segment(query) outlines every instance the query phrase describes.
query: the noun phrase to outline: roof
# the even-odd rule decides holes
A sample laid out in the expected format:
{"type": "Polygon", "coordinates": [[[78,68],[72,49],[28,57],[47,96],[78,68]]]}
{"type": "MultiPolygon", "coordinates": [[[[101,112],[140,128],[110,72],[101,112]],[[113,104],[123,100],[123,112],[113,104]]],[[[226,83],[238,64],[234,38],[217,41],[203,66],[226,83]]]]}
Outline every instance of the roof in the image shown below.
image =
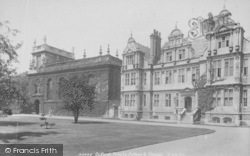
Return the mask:
{"type": "Polygon", "coordinates": [[[177,36],[182,35],[184,34],[181,32],[182,31],[177,28],[175,28],[171,33],[169,37],[177,36]]]}
{"type": "Polygon", "coordinates": [[[69,58],[74,59],[74,54],[70,52],[56,48],[47,44],[42,44],[44,45],[41,45],[33,47],[33,51],[32,54],[42,52],[44,51],[52,53],[58,55],[69,58]]]}
{"type": "Polygon", "coordinates": [[[148,58],[149,58],[150,54],[150,49],[147,47],[141,44],[136,42],[134,38],[131,37],[133,36],[131,36],[128,41],[127,45],[124,51],[124,55],[125,53],[129,53],[139,51],[145,53],[145,57],[148,58]]]}
{"type": "Polygon", "coordinates": [[[83,68],[91,67],[100,66],[104,67],[104,65],[113,65],[119,67],[122,65],[122,60],[111,55],[107,55],[109,54],[106,55],[93,57],[80,59],[76,60],[69,61],[52,64],[47,66],[42,70],[38,72],[34,73],[30,73],[33,74],[38,74],[51,72],[69,70],[73,70],[83,68]]]}

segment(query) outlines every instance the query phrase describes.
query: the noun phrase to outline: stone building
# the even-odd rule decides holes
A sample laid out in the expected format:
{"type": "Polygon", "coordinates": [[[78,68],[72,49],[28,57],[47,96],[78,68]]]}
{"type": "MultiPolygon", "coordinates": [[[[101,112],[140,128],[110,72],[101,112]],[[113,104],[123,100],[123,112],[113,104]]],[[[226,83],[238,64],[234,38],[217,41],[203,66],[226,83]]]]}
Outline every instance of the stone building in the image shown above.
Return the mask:
{"type": "Polygon", "coordinates": [[[239,23],[235,23],[231,18],[231,14],[227,9],[223,9],[217,16],[213,16],[210,12],[208,19],[197,19],[193,29],[189,33],[189,37],[185,37],[181,30],[176,27],[170,34],[167,41],[162,46],[161,33],[155,30],[150,36],[150,48],[140,44],[131,36],[128,41],[123,55],[123,59],[121,81],[121,117],[125,119],[132,119],[139,118],[143,120],[147,120],[188,123],[192,123],[196,120],[198,108],[198,94],[192,90],[194,81],[204,74],[208,75],[206,87],[213,85],[220,86],[222,89],[214,94],[214,103],[215,109],[206,114],[205,122],[211,124],[237,124],[241,123],[250,124],[250,76],[248,67],[250,62],[250,43],[244,36],[244,29],[239,23]],[[210,84],[212,78],[220,81],[210,84]]]}
{"type": "Polygon", "coordinates": [[[86,58],[86,55],[84,51],[84,58],[76,60],[74,58],[74,49],[70,52],[53,47],[47,44],[45,38],[44,44],[38,46],[34,45],[32,53],[32,60],[30,65],[29,78],[29,88],[31,101],[34,103],[35,108],[34,112],[37,114],[44,112],[45,113],[49,113],[60,115],[65,115],[71,113],[62,109],[63,104],[60,97],[58,90],[60,81],[63,78],[67,79],[72,76],[85,77],[89,78],[89,83],[96,85],[96,93],[97,95],[95,101],[96,101],[94,110],[90,112],[86,112],[85,115],[90,116],[102,116],[117,117],[118,113],[118,109],[120,98],[120,72],[122,61],[118,57],[114,57],[110,55],[109,47],[106,55],[102,55],[102,49],[100,49],[100,55],[96,57],[86,58]]]}

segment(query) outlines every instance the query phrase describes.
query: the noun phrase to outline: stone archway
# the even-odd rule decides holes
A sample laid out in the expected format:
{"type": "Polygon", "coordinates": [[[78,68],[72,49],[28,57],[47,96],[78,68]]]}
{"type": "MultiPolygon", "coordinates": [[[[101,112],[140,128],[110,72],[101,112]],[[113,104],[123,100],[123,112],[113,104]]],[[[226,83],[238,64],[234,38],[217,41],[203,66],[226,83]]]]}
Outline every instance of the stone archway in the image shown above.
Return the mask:
{"type": "Polygon", "coordinates": [[[192,110],[192,98],[188,96],[186,97],[185,98],[185,107],[187,112],[191,112],[192,110]]]}
{"type": "Polygon", "coordinates": [[[34,101],[35,109],[36,114],[39,114],[39,109],[40,101],[37,99],[34,101]]]}

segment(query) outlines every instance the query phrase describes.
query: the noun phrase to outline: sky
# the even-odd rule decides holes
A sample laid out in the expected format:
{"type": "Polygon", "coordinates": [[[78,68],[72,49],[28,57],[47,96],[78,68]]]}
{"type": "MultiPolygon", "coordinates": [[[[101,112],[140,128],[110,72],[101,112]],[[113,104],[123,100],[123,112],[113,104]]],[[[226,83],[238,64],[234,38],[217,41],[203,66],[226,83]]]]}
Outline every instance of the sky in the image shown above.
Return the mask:
{"type": "Polygon", "coordinates": [[[83,57],[83,53],[85,48],[87,57],[91,57],[99,55],[101,45],[103,54],[107,54],[107,46],[110,45],[111,55],[115,55],[118,48],[120,60],[132,31],[133,38],[139,43],[149,47],[150,35],[155,29],[161,32],[162,39],[162,43],[167,42],[169,35],[176,25],[184,34],[186,38],[189,30],[188,21],[192,18],[202,17],[207,19],[209,11],[215,16],[222,10],[224,5],[232,14],[232,18],[235,22],[239,22],[241,26],[245,29],[245,37],[250,37],[250,0],[0,0],[0,21],[10,21],[11,27],[20,30],[19,39],[23,42],[23,46],[17,51],[19,63],[14,64],[19,73],[24,72],[29,70],[29,63],[32,57],[31,53],[35,38],[37,46],[43,44],[43,39],[46,34],[47,44],[70,52],[75,46],[75,58],[79,59],[83,57]]]}

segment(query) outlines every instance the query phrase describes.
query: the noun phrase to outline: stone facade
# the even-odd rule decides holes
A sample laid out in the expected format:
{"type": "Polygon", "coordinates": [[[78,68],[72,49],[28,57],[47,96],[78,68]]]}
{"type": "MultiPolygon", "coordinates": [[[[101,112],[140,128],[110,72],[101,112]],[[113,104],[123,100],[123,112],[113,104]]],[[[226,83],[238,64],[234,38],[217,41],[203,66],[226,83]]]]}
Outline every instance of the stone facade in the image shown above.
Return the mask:
{"type": "Polygon", "coordinates": [[[46,43],[39,46],[34,46],[32,54],[33,58],[30,65],[29,78],[29,92],[31,100],[35,106],[34,113],[50,113],[60,115],[68,115],[72,112],[68,112],[62,109],[63,105],[58,91],[60,79],[63,78],[67,79],[72,76],[85,77],[89,78],[89,84],[96,84],[96,99],[95,108],[90,112],[83,113],[84,115],[91,116],[97,116],[118,117],[118,109],[120,98],[120,72],[122,61],[118,58],[112,56],[108,54],[106,55],[101,55],[96,57],[79,59],[77,60],[74,59],[74,53],[58,49],[48,45],[46,43]]]}
{"type": "Polygon", "coordinates": [[[129,39],[123,55],[123,59],[121,81],[121,118],[128,119],[157,120],[171,122],[194,123],[198,109],[198,98],[197,93],[193,92],[193,81],[206,73],[208,81],[206,87],[213,85],[221,86],[223,89],[219,91],[214,97],[214,103],[215,109],[206,114],[205,122],[209,124],[235,124],[237,125],[241,122],[245,124],[250,124],[250,76],[248,67],[250,62],[250,44],[248,40],[244,38],[244,29],[239,24],[234,22],[231,18],[231,14],[228,10],[224,9],[218,15],[214,17],[209,13],[209,19],[201,20],[202,35],[197,38],[185,38],[183,33],[176,27],[168,37],[168,41],[161,47],[161,34],[155,30],[150,36],[150,48],[142,45],[136,42],[132,35],[129,39]],[[214,79],[219,80],[218,82],[211,84],[211,71],[214,75],[214,79]]]}

